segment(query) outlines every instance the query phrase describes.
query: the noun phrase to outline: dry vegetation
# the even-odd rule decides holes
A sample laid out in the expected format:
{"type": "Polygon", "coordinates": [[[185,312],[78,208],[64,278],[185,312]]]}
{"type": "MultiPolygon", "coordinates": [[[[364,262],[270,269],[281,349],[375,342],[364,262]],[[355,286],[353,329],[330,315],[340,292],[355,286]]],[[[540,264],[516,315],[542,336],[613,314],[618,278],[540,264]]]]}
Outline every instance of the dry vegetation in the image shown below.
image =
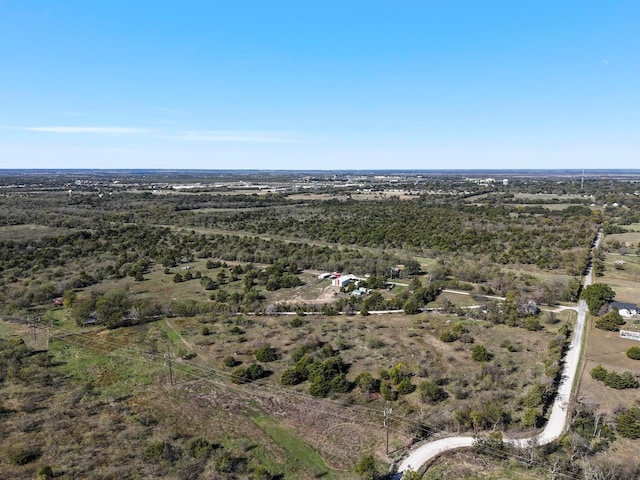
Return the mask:
{"type": "MultiPolygon", "coordinates": [[[[524,314],[516,310],[529,300],[567,303],[600,214],[569,207],[579,194],[525,192],[501,203],[503,192],[476,195],[491,208],[466,209],[457,195],[397,195],[394,191],[333,193],[331,189],[285,196],[239,190],[204,196],[175,191],[156,197],[137,187],[104,200],[89,189],[72,197],[48,192],[34,198],[9,195],[0,199],[0,242],[21,258],[5,252],[0,299],[7,322],[0,320],[0,339],[20,338],[37,351],[47,347],[43,324],[50,325],[49,352],[32,355],[0,382],[0,478],[50,478],[48,464],[55,478],[306,479],[356,479],[353,467],[364,454],[374,453],[381,463],[400,458],[412,442],[434,435],[504,431],[511,435],[527,435],[544,424],[557,375],[566,326],[571,326],[576,314],[570,310],[524,314]],[[399,298],[398,309],[420,289],[408,284],[416,277],[425,287],[465,289],[470,295],[446,292],[428,299],[426,311],[414,314],[359,315],[361,303],[354,302],[340,314],[322,315],[320,306],[353,298],[316,276],[346,263],[380,276],[411,261],[423,270],[405,275],[392,290],[380,289],[381,305],[399,298]],[[293,366],[300,345],[308,345],[314,361],[341,358],[346,382],[323,398],[311,396],[311,379],[284,386],[280,376],[293,366]],[[79,303],[122,291],[128,308],[154,303],[153,313],[129,323],[127,310],[111,325],[80,327],[79,303]],[[410,230],[433,210],[447,220],[459,222],[457,235],[442,226],[432,249],[419,234],[410,246],[397,229],[410,230]],[[302,286],[270,290],[263,274],[273,263],[293,264],[302,286]],[[382,412],[387,394],[393,398],[390,438],[391,456],[386,456],[382,412]],[[252,381],[243,382],[236,372],[258,363],[264,372],[252,381]],[[172,304],[191,301],[208,308],[187,317],[172,304]],[[250,285],[232,267],[250,265],[256,277],[250,285]],[[51,299],[66,292],[75,295],[64,307],[52,307],[51,299]],[[257,301],[221,301],[220,289],[227,297],[257,294],[257,301]],[[572,222],[581,229],[575,238],[555,232],[572,222]],[[408,211],[405,223],[377,218],[385,207],[390,218],[408,211]],[[276,358],[261,361],[257,356],[265,346],[273,349],[276,358]],[[282,304],[294,305],[285,315],[266,315],[282,304]],[[173,281],[186,265],[194,279],[173,281]],[[208,291],[198,276],[207,276],[219,283],[208,291]],[[35,341],[26,319],[40,319],[35,341]],[[297,225],[321,229],[306,237],[297,230],[297,225]],[[363,388],[361,374],[371,374],[373,385],[363,388]],[[533,244],[553,251],[553,263],[533,244]],[[467,248],[452,246],[463,234],[467,248]],[[378,221],[379,235],[370,228],[372,219],[378,221]],[[368,199],[361,212],[355,201],[368,199]],[[507,301],[486,298],[479,294],[492,294],[507,301]],[[392,243],[383,227],[398,237],[392,243]],[[474,360],[479,346],[487,350],[474,360]],[[454,331],[452,342],[441,340],[454,331]]],[[[425,478],[546,478],[548,467],[515,465],[460,451],[440,458],[425,478]]],[[[584,372],[599,364],[616,371],[638,368],[624,354],[631,342],[611,333],[590,329],[584,372]]],[[[640,260],[633,252],[610,251],[605,258],[603,281],[613,286],[619,300],[637,302],[640,260]],[[615,268],[614,260],[625,259],[624,269],[615,268]]],[[[636,390],[614,392],[586,375],[582,377],[578,398],[612,423],[615,412],[638,401],[636,390]]],[[[634,448],[631,440],[617,439],[604,454],[623,459],[634,448]]],[[[611,234],[606,239],[638,244],[637,233],[611,234]]]]}

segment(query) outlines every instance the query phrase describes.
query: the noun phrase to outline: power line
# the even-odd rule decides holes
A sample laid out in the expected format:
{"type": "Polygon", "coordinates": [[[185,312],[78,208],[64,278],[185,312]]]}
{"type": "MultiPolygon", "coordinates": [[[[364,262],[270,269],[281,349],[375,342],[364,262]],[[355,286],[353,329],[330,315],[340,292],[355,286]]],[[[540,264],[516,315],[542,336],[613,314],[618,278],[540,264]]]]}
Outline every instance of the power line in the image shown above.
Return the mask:
{"type": "MultiPolygon", "coordinates": [[[[233,390],[246,394],[248,389],[253,395],[264,398],[271,398],[267,394],[292,397],[298,400],[311,401],[316,405],[308,406],[283,399],[281,403],[288,404],[298,409],[307,410],[345,420],[363,426],[377,427],[378,423],[348,416],[331,411],[319,409],[317,405],[325,404],[332,406],[345,407],[344,403],[331,400],[312,397],[302,393],[270,385],[247,381],[240,379],[225,371],[202,365],[190,363],[185,370],[185,365],[176,364],[181,375],[191,377],[196,381],[204,381],[220,387],[226,390],[233,390]],[[231,384],[221,381],[214,381],[212,375],[229,380],[240,381],[240,384],[231,384]],[[189,370],[200,371],[199,375],[189,370]]],[[[59,339],[84,348],[89,347],[107,354],[135,360],[142,360],[160,367],[167,365],[167,360],[171,364],[166,355],[129,347],[125,347],[118,343],[104,339],[95,339],[95,332],[73,332],[53,327],[53,330],[60,332],[59,339]]],[[[387,413],[383,411],[388,435],[389,430],[404,435],[403,431],[389,427],[390,419],[412,426],[423,427],[422,423],[397,415],[391,416],[392,410],[387,413]]],[[[486,444],[479,444],[478,448],[490,454],[508,456],[517,459],[522,458],[517,454],[494,448],[486,444]]],[[[368,415],[374,415],[379,411],[369,407],[349,405],[348,409],[368,415]]],[[[543,469],[549,469],[548,464],[538,461],[532,461],[528,462],[543,469]]],[[[575,479],[580,478],[575,476],[558,472],[557,475],[564,478],[575,479]]],[[[449,432],[440,429],[430,428],[433,432],[449,435],[449,432]]],[[[171,371],[171,384],[174,384],[173,374],[171,371]]]]}

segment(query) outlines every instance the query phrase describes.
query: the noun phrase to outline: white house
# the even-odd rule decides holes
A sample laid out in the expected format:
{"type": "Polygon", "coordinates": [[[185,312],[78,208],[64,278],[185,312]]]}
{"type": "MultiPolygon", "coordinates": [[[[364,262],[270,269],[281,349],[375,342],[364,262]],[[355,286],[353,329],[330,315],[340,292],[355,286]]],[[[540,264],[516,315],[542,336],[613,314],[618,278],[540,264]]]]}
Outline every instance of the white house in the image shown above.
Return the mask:
{"type": "Polygon", "coordinates": [[[638,307],[636,304],[620,302],[613,302],[610,304],[610,308],[614,308],[618,310],[619,314],[624,317],[630,317],[638,314],[638,307]]]}

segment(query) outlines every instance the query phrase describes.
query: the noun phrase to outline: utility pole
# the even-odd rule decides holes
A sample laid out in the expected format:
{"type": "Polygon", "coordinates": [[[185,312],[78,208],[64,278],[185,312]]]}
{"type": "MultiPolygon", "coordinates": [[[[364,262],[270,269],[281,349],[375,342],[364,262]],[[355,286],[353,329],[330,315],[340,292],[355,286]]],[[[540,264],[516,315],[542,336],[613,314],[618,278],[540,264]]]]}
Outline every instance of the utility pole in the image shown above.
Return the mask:
{"type": "Polygon", "coordinates": [[[389,455],[389,424],[390,416],[392,412],[392,408],[388,402],[383,411],[384,418],[383,425],[386,430],[386,454],[389,455]]]}
{"type": "Polygon", "coordinates": [[[164,356],[169,369],[170,381],[170,385],[173,386],[174,384],[172,370],[172,354],[171,354],[167,352],[164,356]]]}

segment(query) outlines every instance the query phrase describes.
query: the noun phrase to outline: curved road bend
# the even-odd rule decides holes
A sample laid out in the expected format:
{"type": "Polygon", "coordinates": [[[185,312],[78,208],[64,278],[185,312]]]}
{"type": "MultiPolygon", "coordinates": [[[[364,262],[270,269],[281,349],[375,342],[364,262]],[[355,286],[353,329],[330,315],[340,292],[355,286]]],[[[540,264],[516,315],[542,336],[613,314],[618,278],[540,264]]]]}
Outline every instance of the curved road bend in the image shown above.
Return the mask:
{"type": "MultiPolygon", "coordinates": [[[[579,300],[578,307],[578,315],[572,340],[566,354],[564,369],[549,419],[544,429],[537,435],[527,438],[505,438],[504,442],[521,448],[534,445],[545,445],[560,437],[566,428],[569,402],[574,381],[578,372],[578,367],[582,352],[582,341],[585,329],[587,308],[585,300],[579,300]]],[[[460,436],[444,438],[424,444],[412,451],[399,465],[397,478],[401,478],[400,474],[409,468],[416,471],[424,464],[446,451],[461,448],[471,447],[474,443],[474,437],[468,436],[460,436]]],[[[588,266],[582,285],[587,286],[592,283],[592,267],[588,266]]],[[[592,252],[598,247],[603,233],[599,232],[593,245],[592,252]]]]}

